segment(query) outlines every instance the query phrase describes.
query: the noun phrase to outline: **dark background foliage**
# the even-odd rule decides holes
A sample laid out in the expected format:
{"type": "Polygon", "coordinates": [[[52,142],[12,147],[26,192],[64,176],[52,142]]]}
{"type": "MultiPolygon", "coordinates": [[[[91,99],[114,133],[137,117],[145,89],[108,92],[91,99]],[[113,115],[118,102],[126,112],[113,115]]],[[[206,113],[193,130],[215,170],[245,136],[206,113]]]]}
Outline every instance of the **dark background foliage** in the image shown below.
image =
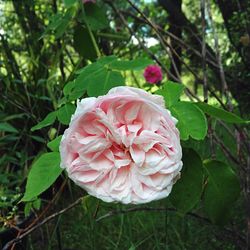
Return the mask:
{"type": "MultiPolygon", "coordinates": [[[[70,210],[59,215],[57,211],[66,207],[85,193],[68,181],[63,173],[54,184],[36,200],[27,203],[19,202],[24,192],[28,173],[32,163],[41,153],[46,151],[46,144],[64,132],[67,123],[62,122],[63,118],[52,125],[36,131],[30,130],[48,114],[65,103],[65,85],[76,78],[76,71],[94,61],[100,56],[115,55],[121,59],[149,58],[162,67],[166,79],[184,84],[188,88],[182,98],[189,97],[194,100],[204,100],[213,105],[232,111],[249,121],[250,63],[250,3],[246,0],[232,0],[194,1],[190,0],[122,1],[100,0],[95,4],[72,0],[59,1],[55,0],[6,0],[0,2],[0,169],[0,216],[1,230],[0,234],[2,246],[37,225],[38,229],[26,234],[21,242],[13,244],[11,249],[203,249],[246,249],[250,247],[250,160],[249,156],[250,148],[247,126],[231,125],[208,118],[208,135],[204,141],[190,139],[183,142],[183,146],[191,147],[198,152],[202,160],[216,158],[231,166],[239,177],[241,185],[241,194],[232,208],[223,208],[232,210],[226,225],[215,225],[203,212],[204,201],[196,204],[193,210],[184,215],[174,209],[168,199],[134,209],[134,207],[106,204],[89,197],[70,210]],[[48,223],[39,224],[53,213],[57,216],[48,223]]],[[[130,71],[122,73],[128,85],[151,88],[143,83],[142,71],[130,71]]],[[[73,93],[79,98],[87,97],[87,92],[73,93]]]]}

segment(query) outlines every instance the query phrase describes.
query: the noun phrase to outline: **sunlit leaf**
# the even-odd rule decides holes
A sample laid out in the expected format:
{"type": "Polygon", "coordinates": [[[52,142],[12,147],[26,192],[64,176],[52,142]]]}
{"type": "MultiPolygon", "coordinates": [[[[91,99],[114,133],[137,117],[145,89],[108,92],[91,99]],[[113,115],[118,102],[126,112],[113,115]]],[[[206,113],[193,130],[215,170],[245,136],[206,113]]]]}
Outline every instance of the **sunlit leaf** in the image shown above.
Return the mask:
{"type": "Polygon", "coordinates": [[[60,168],[60,154],[57,152],[53,152],[49,153],[46,153],[42,155],[36,160],[32,166],[28,176],[25,192],[24,196],[21,201],[30,201],[35,197],[36,197],[49,188],[55,181],[62,171],[62,168],[60,168]]]}
{"type": "Polygon", "coordinates": [[[47,145],[50,150],[51,148],[51,151],[58,152],[59,152],[59,147],[62,137],[62,135],[59,136],[54,139],[55,140],[50,141],[47,145]]]}
{"type": "Polygon", "coordinates": [[[89,79],[90,81],[88,85],[87,91],[89,96],[97,96],[106,94],[111,88],[124,85],[125,81],[120,72],[112,71],[110,71],[105,68],[103,70],[96,74],[95,75],[93,78],[89,79]]]}
{"type": "Polygon", "coordinates": [[[168,108],[175,104],[179,99],[182,93],[185,88],[185,86],[181,84],[176,83],[169,81],[167,81],[163,86],[163,88],[157,91],[156,94],[162,95],[164,98],[166,105],[167,109],[168,108]]]}
{"type": "Polygon", "coordinates": [[[189,136],[195,139],[200,140],[204,139],[207,133],[207,122],[206,118],[204,114],[197,106],[192,103],[188,102],[177,102],[177,103],[170,107],[170,109],[174,117],[176,117],[178,121],[177,126],[180,131],[180,135],[182,140],[186,140],[190,137],[189,136]]]}
{"type": "Polygon", "coordinates": [[[125,60],[121,60],[113,62],[108,66],[112,69],[124,71],[129,70],[141,70],[145,68],[147,66],[154,63],[153,62],[151,59],[143,58],[136,58],[138,59],[130,60],[131,61],[125,60]]]}

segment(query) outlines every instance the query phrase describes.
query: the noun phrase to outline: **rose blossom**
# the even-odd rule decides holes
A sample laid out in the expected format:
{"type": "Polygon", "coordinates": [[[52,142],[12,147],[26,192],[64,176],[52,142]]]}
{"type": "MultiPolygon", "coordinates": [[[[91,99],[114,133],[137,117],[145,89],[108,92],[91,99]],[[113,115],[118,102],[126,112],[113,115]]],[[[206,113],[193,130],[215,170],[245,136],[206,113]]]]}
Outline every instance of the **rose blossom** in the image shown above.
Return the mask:
{"type": "Polygon", "coordinates": [[[61,167],[66,169],[70,178],[78,185],[86,190],[89,194],[108,202],[116,201],[127,204],[130,203],[136,204],[149,202],[153,200],[161,199],[169,195],[182,167],[182,152],[180,144],[179,132],[175,126],[176,119],[172,117],[169,111],[165,109],[162,96],[150,94],[143,90],[130,87],[117,87],[110,90],[107,95],[96,98],[92,97],[84,99],[78,102],[76,111],[72,118],[68,129],[65,130],[60,146],[61,162],[61,167]]]}
{"type": "Polygon", "coordinates": [[[162,77],[162,72],[160,67],[156,65],[150,65],[145,68],[147,69],[145,69],[143,74],[146,81],[150,83],[159,83],[162,79],[163,75],[162,77]]]}

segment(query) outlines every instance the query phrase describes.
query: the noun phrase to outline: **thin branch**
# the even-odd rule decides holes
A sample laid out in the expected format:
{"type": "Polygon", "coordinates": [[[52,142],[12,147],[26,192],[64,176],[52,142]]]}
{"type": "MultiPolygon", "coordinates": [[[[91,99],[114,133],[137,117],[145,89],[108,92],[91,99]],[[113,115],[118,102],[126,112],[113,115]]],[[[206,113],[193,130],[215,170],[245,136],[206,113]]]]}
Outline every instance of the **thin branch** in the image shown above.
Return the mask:
{"type": "MultiPolygon", "coordinates": [[[[117,210],[112,210],[104,215],[96,219],[96,222],[98,222],[104,219],[114,216],[118,215],[123,214],[134,212],[142,211],[151,212],[176,212],[178,211],[174,208],[158,207],[159,208],[151,207],[132,207],[132,208],[117,210]]],[[[186,213],[189,215],[207,222],[209,223],[210,222],[209,219],[206,218],[194,213],[186,213]]]]}
{"type": "Polygon", "coordinates": [[[203,79],[203,88],[204,102],[208,103],[208,87],[207,80],[206,63],[206,43],[205,38],[206,28],[205,11],[205,7],[206,5],[205,0],[200,0],[201,19],[202,29],[202,61],[203,79]]]}
{"type": "Polygon", "coordinates": [[[76,206],[82,202],[83,197],[81,197],[67,207],[49,216],[39,223],[34,226],[24,233],[20,235],[11,241],[6,244],[3,249],[3,250],[7,250],[9,248],[15,243],[16,243],[20,241],[24,238],[30,234],[35,230],[43,225],[47,223],[51,220],[64,213],[76,206]]]}
{"type": "Polygon", "coordinates": [[[221,55],[220,51],[219,46],[218,36],[215,29],[213,18],[211,12],[210,0],[208,0],[207,3],[207,11],[209,19],[210,19],[211,27],[213,34],[214,38],[214,42],[216,57],[219,68],[219,71],[222,84],[222,95],[225,94],[228,105],[229,103],[229,107],[231,110],[232,105],[229,94],[229,91],[225,76],[225,74],[222,62],[221,55]]]}
{"type": "MultiPolygon", "coordinates": [[[[167,53],[174,67],[174,69],[177,75],[178,82],[180,82],[181,77],[177,67],[170,52],[169,51],[166,47],[166,44],[163,37],[159,33],[159,31],[153,22],[149,19],[147,17],[139,8],[129,0],[126,0],[134,10],[136,10],[144,19],[155,32],[156,32],[156,36],[157,36],[164,49],[167,53]]],[[[167,45],[173,52],[173,47],[168,44],[167,45]]]]}

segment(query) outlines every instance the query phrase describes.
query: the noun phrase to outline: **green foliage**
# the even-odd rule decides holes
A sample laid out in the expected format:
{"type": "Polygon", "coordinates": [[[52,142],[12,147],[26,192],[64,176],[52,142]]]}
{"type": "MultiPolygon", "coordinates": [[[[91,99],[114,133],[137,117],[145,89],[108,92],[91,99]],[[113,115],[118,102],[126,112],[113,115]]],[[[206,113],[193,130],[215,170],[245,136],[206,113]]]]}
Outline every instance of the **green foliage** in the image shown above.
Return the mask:
{"type": "Polygon", "coordinates": [[[6,132],[17,133],[18,133],[18,130],[10,124],[6,122],[1,122],[0,125],[0,131],[6,132]]]}
{"type": "Polygon", "coordinates": [[[177,103],[182,93],[185,88],[185,86],[181,84],[176,83],[169,81],[167,81],[163,86],[163,88],[158,90],[158,91],[155,93],[163,96],[166,104],[166,107],[169,108],[176,103],[177,103]]]}
{"type": "Polygon", "coordinates": [[[207,122],[206,118],[204,114],[197,106],[192,103],[188,102],[177,102],[175,105],[171,106],[170,111],[171,109],[172,114],[176,117],[178,121],[177,126],[180,131],[180,135],[182,140],[186,140],[190,137],[191,137],[198,140],[203,140],[205,137],[207,133],[207,122]]]}
{"type": "MultiPolygon", "coordinates": [[[[54,15],[51,16],[49,25],[46,28],[44,32],[40,38],[42,38],[47,35],[51,33],[54,34],[55,38],[57,39],[63,36],[63,35],[68,28],[71,22],[72,18],[73,17],[74,17],[76,9],[72,7],[73,8],[68,8],[66,12],[64,14],[62,13],[58,13],[54,15]]],[[[70,0],[68,0],[69,3],[70,0]]]]}
{"type": "Polygon", "coordinates": [[[51,112],[40,122],[36,125],[31,128],[31,131],[39,130],[40,129],[48,126],[53,124],[55,122],[57,115],[58,114],[54,111],[52,112],[51,112]]]}
{"type": "Polygon", "coordinates": [[[61,135],[57,137],[53,140],[48,143],[47,146],[51,151],[55,152],[59,152],[59,147],[62,137],[62,135],[61,135]]]}
{"type": "Polygon", "coordinates": [[[25,217],[29,216],[30,213],[32,209],[39,210],[41,206],[41,199],[37,198],[37,199],[25,203],[24,213],[25,217]]]}
{"type": "Polygon", "coordinates": [[[117,56],[109,56],[107,57],[103,57],[99,59],[95,62],[88,65],[82,69],[78,71],[79,75],[77,77],[74,82],[69,82],[64,88],[64,94],[68,95],[69,100],[75,100],[81,96],[86,89],[88,96],[97,96],[106,94],[111,88],[118,86],[122,86],[126,83],[122,75],[119,71],[123,71],[132,69],[137,70],[144,68],[147,65],[152,61],[144,58],[128,61],[118,60],[117,56]]]}
{"type": "Polygon", "coordinates": [[[85,4],[84,6],[85,14],[83,17],[84,21],[89,25],[90,29],[94,31],[103,29],[108,28],[109,24],[107,19],[105,10],[97,5],[98,4],[85,4]]]}
{"type": "Polygon", "coordinates": [[[145,58],[136,58],[138,59],[130,60],[131,61],[123,60],[116,60],[112,62],[111,63],[109,66],[111,69],[123,71],[130,70],[141,70],[145,68],[147,66],[154,63],[153,62],[153,61],[149,59],[145,58]]]}
{"type": "Polygon", "coordinates": [[[73,40],[73,44],[75,49],[84,59],[88,59],[92,61],[96,59],[97,57],[97,53],[92,41],[91,36],[88,30],[88,29],[85,28],[79,25],[75,27],[74,31],[73,40]]]}
{"type": "Polygon", "coordinates": [[[200,157],[194,150],[185,148],[183,150],[183,159],[182,157],[183,164],[183,168],[181,172],[181,177],[174,186],[172,191],[170,195],[170,199],[172,203],[180,212],[184,214],[192,210],[197,204],[200,200],[202,192],[203,186],[203,165],[200,157]]]}
{"type": "Polygon", "coordinates": [[[62,170],[59,165],[60,165],[60,154],[57,152],[53,152],[49,153],[46,153],[42,155],[36,160],[32,166],[28,176],[24,197],[23,196],[22,201],[30,201],[39,195],[46,190],[53,184],[60,174],[61,174],[62,170]]]}
{"type": "Polygon", "coordinates": [[[204,194],[204,208],[207,214],[214,224],[215,223],[220,225],[224,225],[230,218],[232,208],[235,203],[240,195],[240,188],[239,181],[237,177],[233,171],[229,166],[222,162],[214,160],[205,161],[204,165],[208,176],[207,183],[204,194]]]}
{"type": "Polygon", "coordinates": [[[111,88],[124,85],[125,82],[123,77],[120,72],[112,71],[105,68],[102,69],[104,70],[98,72],[96,75],[95,73],[95,77],[91,78],[89,84],[87,88],[87,92],[89,96],[98,96],[106,94],[111,88]]]}
{"type": "Polygon", "coordinates": [[[57,110],[57,115],[58,119],[62,124],[67,125],[70,123],[71,117],[72,115],[75,111],[76,107],[72,103],[68,103],[66,104],[57,110]]]}
{"type": "Polygon", "coordinates": [[[64,0],[64,3],[66,7],[70,7],[71,6],[77,2],[77,0],[64,0]]]}
{"type": "MultiPolygon", "coordinates": [[[[166,106],[177,119],[183,146],[183,163],[182,176],[174,186],[170,196],[171,204],[168,199],[150,203],[154,207],[174,205],[181,214],[189,213],[182,219],[175,214],[163,213],[147,213],[138,212],[111,217],[102,224],[97,224],[93,218],[97,213],[104,214],[115,208],[126,210],[127,206],[103,203],[91,196],[80,205],[77,216],[83,223],[75,223],[76,214],[72,212],[72,218],[63,218],[62,231],[66,236],[62,241],[72,243],[62,248],[89,249],[162,249],[166,248],[166,241],[168,249],[204,249],[225,249],[235,249],[230,243],[217,241],[215,238],[217,227],[192,220],[189,212],[206,211],[206,216],[214,223],[224,225],[230,218],[236,226],[241,225],[245,215],[241,214],[242,206],[233,215],[229,208],[234,207],[240,191],[238,180],[230,166],[236,167],[220,145],[215,143],[212,136],[216,135],[230,152],[235,157],[243,164],[248,154],[241,139],[236,143],[234,126],[229,124],[226,128],[217,123],[217,119],[228,123],[244,125],[249,123],[238,116],[215,106],[204,103],[184,102],[179,100],[187,100],[183,93],[184,87],[197,90],[197,97],[202,98],[202,85],[193,77],[193,72],[200,78],[202,70],[196,51],[200,50],[192,38],[200,35],[183,28],[180,45],[177,40],[169,42],[182,47],[182,54],[179,59],[183,61],[181,76],[184,85],[168,81],[163,86],[145,85],[141,70],[147,66],[157,62],[147,58],[155,56],[169,70],[173,66],[161,43],[151,46],[149,40],[156,38],[155,31],[148,25],[140,21],[126,1],[109,1],[123,14],[130,29],[135,31],[130,33],[112,7],[105,1],[83,4],[81,0],[43,1],[18,1],[11,0],[0,3],[4,20],[1,24],[0,53],[0,73],[1,83],[0,90],[3,97],[0,101],[0,145],[1,149],[0,170],[0,192],[1,224],[6,225],[23,213],[16,204],[21,200],[24,177],[31,166],[24,196],[26,217],[33,209],[43,209],[44,205],[37,196],[50,187],[62,171],[60,167],[59,146],[62,136],[54,137],[63,133],[75,110],[75,103],[80,98],[104,95],[114,86],[141,86],[153,93],[160,87],[156,93],[164,97],[166,106]],[[207,136],[207,123],[205,115],[216,119],[209,119],[213,135],[207,136]],[[46,144],[52,152],[43,154],[31,165],[35,157],[44,151],[46,144]],[[134,38],[139,38],[147,49],[143,50],[134,38]],[[217,159],[207,162],[203,168],[201,159],[217,159]],[[78,239],[85,234],[84,241],[78,239]],[[39,130],[53,125],[50,129],[39,130]],[[134,15],[124,15],[127,11],[134,15]],[[193,147],[193,151],[184,147],[193,147]],[[235,223],[239,216],[240,222],[235,223]]],[[[249,74],[242,65],[248,62],[241,55],[248,55],[249,40],[242,29],[238,29],[239,35],[228,38],[220,10],[215,3],[211,3],[211,9],[219,40],[221,57],[230,96],[234,109],[242,111],[244,105],[248,105],[248,90],[247,85],[249,74]],[[237,41],[237,46],[231,44],[231,40],[237,41]]],[[[154,1],[138,1],[137,5],[148,17],[165,30],[169,29],[169,24],[166,20],[166,11],[154,1]]],[[[207,66],[207,79],[212,91],[224,102],[226,99],[222,92],[218,71],[211,59],[207,66]]],[[[191,23],[190,28],[197,26],[197,30],[201,30],[199,15],[193,15],[200,8],[199,4],[184,0],[182,4],[183,13],[191,23]]],[[[213,32],[208,32],[206,36],[208,57],[213,59],[214,41],[213,32]]],[[[235,13],[232,24],[237,28],[245,25],[243,13],[235,13]]],[[[60,198],[60,206],[67,207],[69,200],[69,192],[63,192],[64,197],[60,198]]],[[[73,200],[77,194],[83,195],[73,183],[69,189],[73,200]]],[[[211,29],[212,20],[208,16],[207,29],[211,29]]],[[[209,93],[209,104],[217,102],[209,93]]],[[[49,249],[59,248],[57,244],[51,246],[49,241],[49,249]]],[[[240,235],[244,230],[239,230],[240,235]]]]}
{"type": "Polygon", "coordinates": [[[240,117],[232,113],[227,111],[220,108],[215,107],[205,103],[200,102],[194,104],[196,105],[207,114],[211,116],[229,123],[238,123],[240,124],[249,123],[249,121],[246,121],[244,120],[240,117]]]}

